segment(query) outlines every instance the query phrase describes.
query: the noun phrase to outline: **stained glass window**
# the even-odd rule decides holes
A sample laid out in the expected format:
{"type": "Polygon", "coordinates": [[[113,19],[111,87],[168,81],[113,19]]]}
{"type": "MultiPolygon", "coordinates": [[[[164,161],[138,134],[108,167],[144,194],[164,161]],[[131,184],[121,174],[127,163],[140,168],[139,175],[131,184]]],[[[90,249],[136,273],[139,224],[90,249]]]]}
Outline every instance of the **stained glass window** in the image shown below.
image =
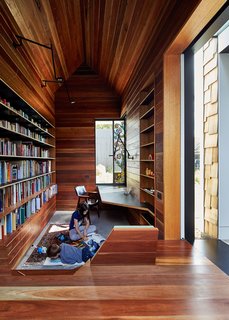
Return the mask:
{"type": "Polygon", "coordinates": [[[125,120],[97,120],[95,126],[96,124],[96,183],[107,184],[125,184],[126,170],[125,135],[125,120]]]}
{"type": "Polygon", "coordinates": [[[123,120],[118,120],[120,121],[114,121],[114,183],[117,184],[121,184],[125,183],[125,163],[126,165],[125,156],[125,124],[123,120]]]}

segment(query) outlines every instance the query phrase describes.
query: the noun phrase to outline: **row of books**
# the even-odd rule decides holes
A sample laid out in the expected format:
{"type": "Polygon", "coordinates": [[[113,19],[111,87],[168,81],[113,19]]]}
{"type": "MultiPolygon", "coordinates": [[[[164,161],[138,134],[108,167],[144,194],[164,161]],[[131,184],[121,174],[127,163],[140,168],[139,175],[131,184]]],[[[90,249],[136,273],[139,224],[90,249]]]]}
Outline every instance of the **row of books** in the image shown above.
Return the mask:
{"type": "Polygon", "coordinates": [[[29,129],[31,128],[27,128],[23,126],[16,122],[12,122],[5,120],[0,120],[0,126],[1,128],[5,128],[15,132],[15,133],[19,133],[25,135],[29,137],[40,141],[41,142],[46,143],[46,138],[40,134],[39,134],[36,132],[29,129]]]}
{"type": "Polygon", "coordinates": [[[16,162],[0,161],[0,184],[3,184],[16,181],[21,179],[28,178],[38,175],[48,173],[51,171],[51,160],[40,161],[36,160],[22,160],[16,162]]]}
{"type": "Polygon", "coordinates": [[[51,175],[46,175],[32,180],[21,182],[17,184],[14,184],[6,188],[2,189],[0,189],[0,212],[4,212],[4,210],[11,206],[15,205],[36,192],[38,192],[51,184],[51,179],[52,179],[51,175]]]}
{"type": "MultiPolygon", "coordinates": [[[[31,117],[25,112],[21,109],[17,109],[12,106],[10,102],[3,98],[0,98],[0,102],[15,113],[20,115],[26,119],[27,119],[35,124],[36,126],[41,127],[41,125],[39,122],[33,121],[35,120],[31,117]]],[[[46,129],[45,127],[45,131],[48,131],[47,127],[46,129]]]]}
{"type": "Polygon", "coordinates": [[[54,194],[55,190],[57,193],[57,187],[53,186],[52,186],[38,196],[29,201],[25,204],[1,218],[0,223],[0,239],[3,239],[6,235],[10,234],[14,231],[21,225],[33,214],[39,211],[43,204],[53,197],[55,193],[54,194]]]}
{"type": "Polygon", "coordinates": [[[23,156],[44,157],[48,157],[49,153],[48,149],[45,149],[41,147],[33,145],[32,141],[26,142],[28,141],[12,141],[8,138],[0,138],[0,155],[4,155],[23,156]]]}

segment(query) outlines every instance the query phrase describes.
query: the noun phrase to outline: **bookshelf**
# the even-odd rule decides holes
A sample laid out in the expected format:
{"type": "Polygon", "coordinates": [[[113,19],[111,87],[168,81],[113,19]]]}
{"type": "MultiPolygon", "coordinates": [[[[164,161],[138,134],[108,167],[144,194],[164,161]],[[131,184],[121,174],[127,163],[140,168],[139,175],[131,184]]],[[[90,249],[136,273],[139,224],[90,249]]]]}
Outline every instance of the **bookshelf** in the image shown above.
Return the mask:
{"type": "Polygon", "coordinates": [[[0,240],[19,230],[24,225],[26,221],[31,220],[35,214],[41,211],[44,206],[57,192],[57,187],[55,183],[55,127],[33,108],[29,105],[1,80],[0,85],[0,224],[0,240]]]}
{"type": "Polygon", "coordinates": [[[143,217],[148,223],[156,226],[155,207],[155,132],[154,128],[155,124],[154,94],[154,87],[148,92],[142,92],[140,96],[139,118],[140,120],[140,201],[144,203],[149,207],[152,214],[147,214],[149,215],[143,217]]]}

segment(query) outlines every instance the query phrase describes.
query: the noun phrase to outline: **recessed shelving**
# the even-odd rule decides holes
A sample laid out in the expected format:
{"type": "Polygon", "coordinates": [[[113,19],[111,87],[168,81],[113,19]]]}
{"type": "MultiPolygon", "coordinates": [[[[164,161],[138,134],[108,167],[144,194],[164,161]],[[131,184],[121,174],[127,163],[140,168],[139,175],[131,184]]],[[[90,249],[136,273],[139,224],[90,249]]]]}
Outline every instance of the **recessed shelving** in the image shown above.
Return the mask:
{"type": "Polygon", "coordinates": [[[149,217],[144,216],[144,220],[146,220],[149,224],[153,224],[155,226],[156,221],[155,212],[155,199],[154,195],[155,183],[155,169],[154,167],[155,163],[154,159],[155,151],[155,125],[154,127],[155,119],[154,96],[154,88],[146,94],[142,93],[143,98],[141,99],[140,110],[140,174],[140,201],[144,203],[149,207],[150,207],[153,214],[149,217]]]}
{"type": "Polygon", "coordinates": [[[139,174],[142,176],[147,178],[154,179],[154,176],[152,176],[144,174],[139,174]]]}
{"type": "Polygon", "coordinates": [[[34,214],[40,211],[45,204],[57,193],[57,187],[55,183],[55,145],[54,126],[12,90],[1,80],[0,85],[0,185],[0,240],[17,230],[20,229],[27,219],[32,219],[34,214]]]}
{"type": "Polygon", "coordinates": [[[139,145],[141,146],[139,147],[145,148],[143,147],[147,147],[151,145],[154,145],[154,141],[151,142],[139,145]]]}

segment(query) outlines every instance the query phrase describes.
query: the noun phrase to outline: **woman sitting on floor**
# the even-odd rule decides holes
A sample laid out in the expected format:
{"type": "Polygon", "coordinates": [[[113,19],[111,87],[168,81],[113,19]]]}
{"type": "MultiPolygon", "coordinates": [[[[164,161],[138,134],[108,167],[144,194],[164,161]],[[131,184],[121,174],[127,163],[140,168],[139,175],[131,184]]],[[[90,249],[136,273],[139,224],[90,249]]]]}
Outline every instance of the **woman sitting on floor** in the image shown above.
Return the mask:
{"type": "Polygon", "coordinates": [[[73,212],[70,222],[69,227],[69,236],[72,241],[75,241],[80,239],[81,237],[83,240],[87,240],[87,235],[96,231],[96,226],[94,225],[90,225],[88,214],[89,210],[88,205],[86,202],[84,202],[80,204],[78,209],[77,210],[73,212]]]}

